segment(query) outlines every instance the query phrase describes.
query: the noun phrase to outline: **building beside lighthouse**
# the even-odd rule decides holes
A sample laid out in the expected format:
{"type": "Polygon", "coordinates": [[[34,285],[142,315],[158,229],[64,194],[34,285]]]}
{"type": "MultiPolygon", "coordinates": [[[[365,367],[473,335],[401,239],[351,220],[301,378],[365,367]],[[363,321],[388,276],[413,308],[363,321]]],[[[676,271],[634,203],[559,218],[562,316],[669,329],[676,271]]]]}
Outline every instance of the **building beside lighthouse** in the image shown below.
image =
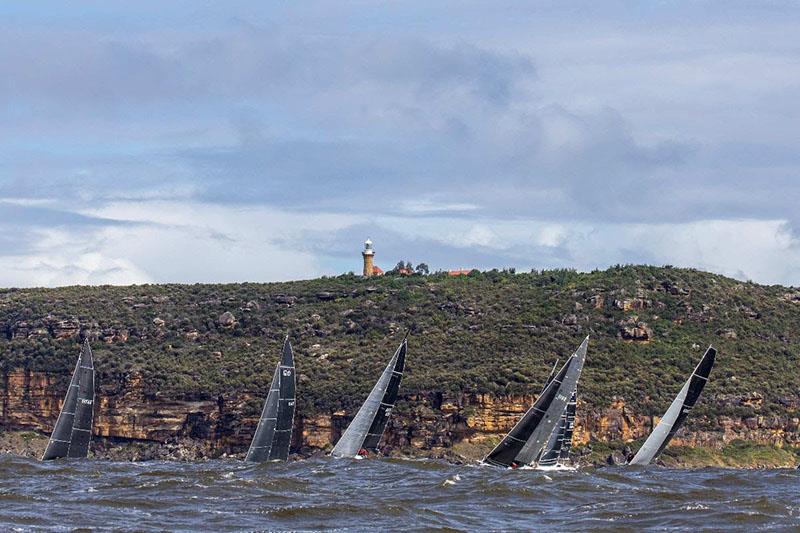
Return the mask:
{"type": "Polygon", "coordinates": [[[368,238],[364,244],[364,250],[362,251],[363,263],[363,277],[370,277],[384,274],[383,270],[374,265],[374,254],[375,254],[372,241],[368,238]]]}

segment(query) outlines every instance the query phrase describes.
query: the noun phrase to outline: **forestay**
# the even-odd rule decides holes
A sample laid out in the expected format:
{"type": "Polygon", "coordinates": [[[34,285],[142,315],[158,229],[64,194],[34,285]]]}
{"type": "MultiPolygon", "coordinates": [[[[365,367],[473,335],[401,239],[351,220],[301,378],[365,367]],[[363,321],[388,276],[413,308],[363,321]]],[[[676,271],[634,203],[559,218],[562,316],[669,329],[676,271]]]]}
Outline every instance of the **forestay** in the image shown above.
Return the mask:
{"type": "Polygon", "coordinates": [[[404,339],[387,366],[366,400],[330,454],[335,457],[356,457],[362,449],[376,451],[381,438],[384,432],[392,410],[396,402],[403,373],[408,341],[404,339]]]}
{"type": "Polygon", "coordinates": [[[255,434],[246,457],[246,461],[257,462],[276,460],[286,461],[288,458],[291,441],[295,403],[295,392],[296,386],[293,353],[288,335],[284,341],[281,359],[276,367],[270,387],[255,434]]]}
{"type": "Polygon", "coordinates": [[[41,460],[48,460],[66,457],[75,458],[85,458],[88,454],[92,431],[94,400],[94,372],[92,352],[87,339],[83,345],[60,413],[43,456],[41,460]]]}
{"type": "Polygon", "coordinates": [[[677,431],[681,426],[698,399],[708,379],[715,360],[716,350],[710,345],[703,357],[660,421],[629,464],[634,465],[646,465],[653,461],[664,449],[677,431]]]}

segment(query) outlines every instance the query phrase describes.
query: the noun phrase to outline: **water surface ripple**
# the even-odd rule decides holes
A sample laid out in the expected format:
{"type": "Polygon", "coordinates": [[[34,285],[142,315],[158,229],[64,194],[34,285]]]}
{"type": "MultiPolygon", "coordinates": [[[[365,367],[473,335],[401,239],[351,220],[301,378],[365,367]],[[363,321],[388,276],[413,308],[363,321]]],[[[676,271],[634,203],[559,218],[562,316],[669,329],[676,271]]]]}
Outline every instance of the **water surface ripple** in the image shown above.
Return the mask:
{"type": "Polygon", "coordinates": [[[456,530],[492,529],[633,530],[645,529],[800,530],[800,472],[793,470],[762,470],[630,468],[588,469],[576,472],[509,471],[485,467],[453,465],[439,461],[383,459],[357,461],[322,458],[296,462],[254,465],[232,460],[192,463],[158,462],[133,463],[65,460],[45,463],[8,455],[0,455],[0,530],[68,530],[82,528],[148,531],[251,531],[272,530],[371,529],[416,530],[424,528],[456,530]]]}

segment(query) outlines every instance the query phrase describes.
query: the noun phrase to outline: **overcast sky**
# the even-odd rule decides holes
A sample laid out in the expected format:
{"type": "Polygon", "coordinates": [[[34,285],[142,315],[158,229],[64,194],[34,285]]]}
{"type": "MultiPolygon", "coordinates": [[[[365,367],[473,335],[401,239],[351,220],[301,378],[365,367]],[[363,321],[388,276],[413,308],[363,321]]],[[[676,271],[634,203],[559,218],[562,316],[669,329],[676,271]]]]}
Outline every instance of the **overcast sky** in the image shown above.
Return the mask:
{"type": "Polygon", "coordinates": [[[795,2],[695,2],[478,3],[458,2],[54,2],[3,2],[0,6],[0,287],[106,283],[267,281],[306,278],[360,270],[362,242],[369,236],[375,243],[377,265],[390,269],[399,259],[428,263],[432,269],[514,267],[518,270],[565,267],[587,270],[622,263],[689,266],[764,283],[800,284],[800,9],[795,2]]]}

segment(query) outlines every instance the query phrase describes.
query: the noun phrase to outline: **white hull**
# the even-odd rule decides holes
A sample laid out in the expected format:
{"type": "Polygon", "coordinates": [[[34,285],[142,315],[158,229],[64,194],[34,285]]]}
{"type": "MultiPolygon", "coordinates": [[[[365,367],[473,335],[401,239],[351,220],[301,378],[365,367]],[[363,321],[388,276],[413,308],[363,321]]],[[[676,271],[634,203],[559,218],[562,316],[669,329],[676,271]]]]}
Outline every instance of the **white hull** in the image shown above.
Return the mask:
{"type": "Polygon", "coordinates": [[[559,464],[557,463],[556,465],[548,466],[538,466],[531,468],[540,471],[578,471],[577,467],[559,464]]]}

